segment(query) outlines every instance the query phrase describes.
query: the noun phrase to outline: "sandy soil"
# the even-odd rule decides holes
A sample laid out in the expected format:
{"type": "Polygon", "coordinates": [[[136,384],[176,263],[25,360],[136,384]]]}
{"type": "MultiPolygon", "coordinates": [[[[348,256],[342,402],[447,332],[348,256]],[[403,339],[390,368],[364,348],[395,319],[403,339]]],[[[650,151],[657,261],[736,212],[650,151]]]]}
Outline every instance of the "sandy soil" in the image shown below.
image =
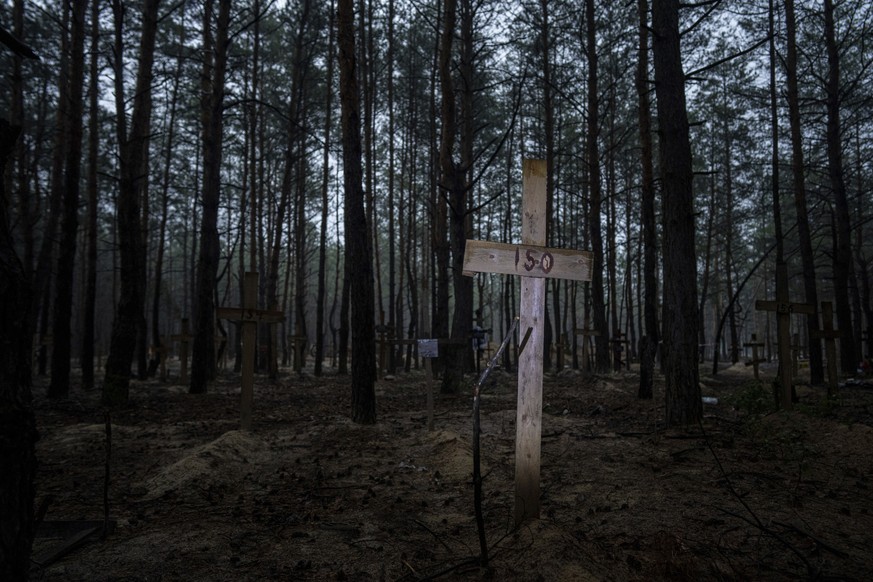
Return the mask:
{"type": "MultiPolygon", "coordinates": [[[[839,405],[822,404],[823,390],[800,389],[801,403],[791,413],[769,411],[769,389],[753,381],[750,370],[739,364],[713,377],[702,374],[703,395],[717,397],[718,404],[706,404],[703,424],[685,429],[664,429],[662,386],[653,401],[638,401],[636,373],[589,377],[570,371],[545,378],[542,450],[542,517],[515,530],[512,526],[516,376],[498,370],[486,384],[482,401],[484,506],[490,565],[482,569],[473,510],[471,395],[437,398],[435,431],[426,431],[424,373],[412,372],[377,384],[378,424],[360,427],[349,421],[350,391],[347,378],[285,375],[276,383],[258,378],[254,431],[238,431],[239,378],[224,374],[208,395],[191,396],[181,387],[152,381],[133,384],[129,408],[112,413],[109,510],[116,527],[102,542],[96,534],[61,559],[33,567],[33,580],[778,580],[817,579],[869,580],[873,569],[873,480],[873,385],[844,386],[839,405]]],[[[52,496],[33,555],[46,555],[75,532],[58,520],[102,520],[107,431],[97,393],[74,388],[70,400],[47,402],[44,383],[37,380],[35,402],[40,432],[38,502],[52,496]]],[[[771,380],[776,370],[765,369],[764,377],[771,380]]]]}

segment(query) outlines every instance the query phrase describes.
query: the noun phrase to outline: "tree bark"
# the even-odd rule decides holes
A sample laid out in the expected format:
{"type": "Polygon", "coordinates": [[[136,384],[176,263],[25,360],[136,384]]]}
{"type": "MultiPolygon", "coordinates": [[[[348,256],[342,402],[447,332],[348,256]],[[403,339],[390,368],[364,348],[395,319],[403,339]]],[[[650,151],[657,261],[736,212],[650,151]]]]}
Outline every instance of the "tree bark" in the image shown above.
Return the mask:
{"type": "Polygon", "coordinates": [[[697,339],[698,318],[693,196],[693,171],[680,44],[679,17],[680,0],[653,0],[653,47],[660,143],[660,168],[664,229],[664,260],[663,351],[666,386],[666,421],[668,425],[689,424],[701,419],[702,411],[697,362],[697,339]]]}
{"type": "Polygon", "coordinates": [[[53,326],[52,372],[47,394],[50,398],[65,398],[69,393],[70,385],[72,334],[71,326],[73,285],[78,223],[78,209],[80,194],[81,161],[83,128],[83,107],[85,16],[87,1],[73,2],[71,17],[71,48],[68,95],[69,118],[66,124],[66,141],[62,220],[55,280],[55,297],[53,315],[53,326]]]}
{"type": "Polygon", "coordinates": [[[657,311],[658,307],[657,286],[657,239],[655,209],[655,198],[652,137],[651,132],[651,111],[648,78],[649,61],[648,54],[648,0],[638,0],[639,26],[639,43],[638,50],[639,60],[636,78],[636,86],[639,104],[639,115],[642,177],[641,184],[641,225],[643,232],[643,282],[645,293],[643,309],[644,315],[645,334],[641,341],[640,360],[640,381],[638,397],[644,399],[653,399],[654,367],[660,333],[658,327],[657,311]]]}
{"type": "Polygon", "coordinates": [[[3,460],[3,469],[0,473],[0,580],[28,580],[33,534],[33,505],[35,494],[34,480],[36,471],[35,443],[38,438],[31,394],[31,350],[32,340],[30,315],[31,291],[24,267],[16,253],[7,210],[12,207],[6,193],[4,176],[7,162],[20,132],[20,127],[13,127],[4,119],[0,119],[0,456],[3,460]]]}
{"type": "Polygon", "coordinates": [[[834,295],[838,327],[840,331],[840,349],[841,369],[843,373],[854,374],[860,358],[860,352],[856,346],[849,296],[849,282],[854,276],[853,269],[850,219],[843,165],[840,113],[840,59],[836,39],[834,17],[835,8],[833,0],[824,0],[825,39],[827,50],[828,72],[826,86],[826,104],[827,116],[826,135],[829,178],[834,197],[834,204],[836,229],[835,253],[833,262],[834,286],[834,295]]]}
{"type": "MultiPolygon", "coordinates": [[[[120,261],[120,294],[112,327],[110,349],[106,364],[102,398],[106,405],[118,405],[126,403],[128,398],[131,363],[134,356],[139,327],[143,323],[145,282],[142,277],[146,251],[143,242],[141,212],[142,189],[147,175],[145,164],[150,139],[152,74],[157,27],[157,14],[160,0],[146,0],[143,4],[143,21],[131,127],[128,135],[124,118],[123,94],[116,95],[117,111],[117,129],[121,151],[120,159],[121,171],[117,209],[117,218],[120,261]]],[[[120,0],[113,3],[116,20],[116,93],[122,90],[121,76],[123,69],[121,54],[122,6],[120,0]]]]}
{"type": "Polygon", "coordinates": [[[372,424],[376,422],[375,376],[374,284],[362,179],[361,122],[359,97],[356,70],[354,11],[352,0],[338,0],[337,32],[339,57],[345,203],[346,245],[346,260],[351,281],[352,385],[352,420],[357,423],[372,424]]]}
{"type": "Polygon", "coordinates": [[[221,175],[223,116],[225,80],[229,42],[228,35],[231,5],[231,0],[219,0],[218,18],[216,24],[216,39],[211,39],[210,24],[213,0],[209,0],[204,7],[204,49],[206,53],[204,63],[203,127],[202,132],[203,152],[202,215],[200,229],[200,244],[197,262],[197,276],[194,300],[194,332],[190,394],[206,393],[209,381],[215,377],[216,363],[214,356],[214,299],[220,250],[217,222],[218,208],[221,195],[221,175]]]}
{"type": "Polygon", "coordinates": [[[91,45],[89,91],[89,123],[87,181],[88,211],[87,220],[87,240],[84,309],[80,361],[83,389],[92,389],[95,383],[94,364],[96,336],[95,327],[97,279],[98,207],[98,152],[99,138],[98,71],[100,2],[93,0],[91,16],[91,45]]]}
{"type": "MultiPolygon", "coordinates": [[[[786,0],[787,53],[786,58],[787,95],[792,148],[792,166],[794,199],[796,208],[797,224],[804,278],[805,302],[818,308],[815,266],[806,198],[804,155],[802,144],[797,66],[796,26],[794,0],[786,0]]],[[[810,379],[812,384],[821,384],[824,380],[821,342],[816,336],[819,330],[818,315],[814,313],[807,316],[810,379]]]]}
{"type": "Polygon", "coordinates": [[[598,373],[605,373],[609,371],[610,359],[608,343],[609,339],[603,279],[604,255],[601,220],[602,208],[602,197],[599,141],[599,112],[598,65],[594,0],[586,0],[586,41],[588,64],[587,91],[588,109],[588,120],[586,154],[587,158],[589,190],[589,226],[594,263],[591,283],[593,327],[600,333],[595,338],[594,370],[598,373]]]}
{"type": "MultiPolygon", "coordinates": [[[[321,376],[323,368],[325,333],[325,301],[328,217],[330,212],[328,195],[329,187],[329,177],[333,99],[335,28],[331,25],[329,33],[328,51],[325,90],[325,107],[324,142],[322,164],[321,204],[322,202],[319,242],[319,265],[317,279],[316,308],[316,337],[314,371],[315,376],[321,376]]],[[[332,16],[334,12],[334,2],[331,0],[329,12],[332,16]]]]}

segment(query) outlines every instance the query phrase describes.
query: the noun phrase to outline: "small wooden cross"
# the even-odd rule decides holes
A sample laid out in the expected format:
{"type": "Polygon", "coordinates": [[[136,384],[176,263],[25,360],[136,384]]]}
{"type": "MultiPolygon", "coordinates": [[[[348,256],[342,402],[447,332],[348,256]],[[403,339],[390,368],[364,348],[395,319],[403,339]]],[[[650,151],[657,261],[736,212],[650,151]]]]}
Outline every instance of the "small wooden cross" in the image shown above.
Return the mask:
{"type": "Polygon", "coordinates": [[[757,334],[753,333],[751,336],[751,342],[744,343],[743,346],[752,348],[752,360],[745,363],[746,366],[752,365],[753,367],[755,380],[759,380],[759,364],[765,361],[764,359],[759,359],[758,348],[764,346],[765,344],[757,340],[757,334]]]}
{"type": "Polygon", "coordinates": [[[614,365],[614,372],[621,372],[622,364],[625,363],[627,369],[630,370],[630,362],[628,357],[624,363],[622,359],[622,354],[626,351],[625,346],[630,343],[623,333],[619,331],[616,333],[614,338],[609,341],[613,345],[614,365]]]}
{"type": "Polygon", "coordinates": [[[181,323],[181,333],[170,336],[171,341],[180,342],[180,383],[185,386],[188,382],[188,354],[189,344],[193,338],[189,330],[189,318],[182,318],[181,323]]]}
{"type": "Polygon", "coordinates": [[[291,336],[289,334],[288,339],[291,344],[293,357],[292,360],[293,371],[298,374],[302,372],[304,351],[307,339],[306,336],[295,335],[291,336]]]}
{"type": "Polygon", "coordinates": [[[833,327],[833,306],[832,302],[822,300],[821,304],[822,326],[822,330],[814,333],[813,337],[824,340],[827,360],[828,384],[828,398],[832,399],[837,397],[838,383],[838,375],[835,340],[840,339],[840,332],[833,327]]]}
{"type": "Polygon", "coordinates": [[[516,429],[515,506],[515,523],[519,524],[528,518],[538,518],[540,510],[540,480],[544,315],[546,293],[545,278],[561,278],[585,281],[590,280],[593,260],[592,253],[585,251],[546,248],[547,206],[547,166],[545,160],[525,159],[523,163],[522,243],[518,245],[467,240],[462,272],[467,276],[477,272],[521,275],[520,335],[529,337],[527,348],[520,353],[518,363],[518,395],[516,429]]]}
{"type": "Polygon", "coordinates": [[[776,266],[776,290],[777,300],[771,301],[757,300],[755,304],[756,310],[763,311],[775,311],[777,315],[777,326],[781,390],[780,401],[782,408],[789,411],[792,407],[792,388],[793,384],[791,364],[792,360],[790,325],[790,316],[794,313],[814,313],[814,306],[808,304],[792,303],[789,299],[787,265],[783,263],[776,266]]]}
{"type": "Polygon", "coordinates": [[[168,336],[163,336],[159,344],[155,346],[151,346],[152,351],[159,362],[160,378],[161,382],[165,382],[167,378],[167,373],[166,362],[167,356],[170,350],[170,342],[168,336]]]}
{"type": "Polygon", "coordinates": [[[600,334],[599,330],[589,328],[589,319],[586,317],[583,328],[577,328],[573,331],[577,336],[582,334],[583,340],[582,347],[583,369],[585,371],[590,371],[592,367],[590,362],[591,356],[591,347],[592,349],[590,338],[601,335],[600,334]]]}
{"type": "Polygon", "coordinates": [[[266,323],[277,323],[285,320],[283,311],[257,309],[258,272],[246,272],[244,276],[242,307],[236,308],[220,307],[216,309],[217,317],[241,323],[242,329],[241,401],[240,416],[242,430],[250,430],[252,422],[254,367],[257,324],[261,322],[266,323]]]}
{"type": "Polygon", "coordinates": [[[556,359],[556,365],[559,372],[563,370],[564,366],[564,351],[567,345],[567,337],[566,333],[561,333],[555,347],[557,352],[556,359]]]}

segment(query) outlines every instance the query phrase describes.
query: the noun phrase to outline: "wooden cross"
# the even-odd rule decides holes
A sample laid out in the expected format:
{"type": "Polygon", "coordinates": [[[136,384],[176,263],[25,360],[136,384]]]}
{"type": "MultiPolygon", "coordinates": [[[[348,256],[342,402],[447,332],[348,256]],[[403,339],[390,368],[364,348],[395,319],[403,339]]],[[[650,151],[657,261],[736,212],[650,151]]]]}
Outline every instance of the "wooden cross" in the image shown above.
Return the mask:
{"type": "Polygon", "coordinates": [[[178,341],[180,344],[180,383],[185,386],[188,382],[188,352],[189,344],[194,337],[190,335],[189,326],[189,318],[182,318],[181,323],[181,333],[170,336],[170,339],[175,342],[178,341]]]}
{"type": "Polygon", "coordinates": [[[622,362],[622,354],[625,350],[624,345],[629,344],[629,340],[625,338],[623,333],[619,331],[610,342],[613,346],[614,364],[614,372],[621,372],[622,364],[625,363],[628,370],[630,369],[630,362],[628,357],[627,362],[622,362]]]}
{"type": "Polygon", "coordinates": [[[293,336],[287,336],[292,346],[293,362],[293,369],[295,373],[301,373],[302,371],[304,356],[304,351],[307,339],[306,336],[295,335],[293,336]]]}
{"type": "Polygon", "coordinates": [[[556,365],[559,372],[563,370],[564,366],[564,351],[567,345],[567,338],[566,333],[561,333],[558,341],[556,344],[556,365]]]}
{"type": "Polygon", "coordinates": [[[599,336],[600,334],[599,330],[592,329],[588,327],[589,323],[588,318],[586,317],[583,328],[577,328],[573,331],[577,336],[582,334],[583,340],[582,348],[583,366],[583,371],[589,371],[592,367],[590,364],[591,351],[590,338],[595,336],[599,336]]]}
{"type": "Polygon", "coordinates": [[[168,336],[163,336],[159,345],[151,346],[151,350],[156,358],[158,358],[160,368],[160,381],[166,381],[167,375],[166,361],[167,355],[170,350],[169,346],[170,342],[168,336]]]}
{"type": "Polygon", "coordinates": [[[743,343],[744,347],[752,347],[752,360],[745,363],[746,366],[752,365],[753,367],[755,380],[759,380],[759,364],[765,361],[764,359],[759,359],[758,351],[758,347],[762,347],[766,344],[757,340],[757,334],[753,333],[751,336],[751,342],[743,343]]]}
{"type": "Polygon", "coordinates": [[[792,388],[793,384],[791,364],[792,358],[791,349],[790,316],[794,313],[814,313],[814,307],[808,304],[792,303],[789,299],[787,265],[783,263],[776,266],[776,301],[757,300],[755,304],[756,310],[763,311],[775,311],[777,315],[777,327],[781,388],[780,401],[782,408],[789,411],[792,407],[792,388]]]}
{"type": "Polygon", "coordinates": [[[827,361],[828,383],[828,398],[832,399],[837,397],[838,382],[838,372],[836,358],[836,351],[835,340],[840,339],[840,332],[833,327],[833,306],[832,302],[822,300],[821,304],[822,326],[822,330],[814,333],[813,338],[824,339],[827,361]]]}
{"type": "Polygon", "coordinates": [[[866,349],[864,353],[866,355],[869,357],[873,351],[873,347],[871,347],[871,334],[869,330],[863,330],[861,336],[862,341],[865,345],[866,349]]]}
{"type": "Polygon", "coordinates": [[[515,503],[515,523],[519,524],[528,518],[538,517],[540,509],[540,477],[544,317],[546,293],[545,278],[560,278],[590,281],[593,259],[591,252],[546,248],[547,206],[547,166],[545,161],[525,159],[523,163],[522,241],[519,245],[467,240],[462,272],[467,276],[477,272],[521,275],[520,335],[529,337],[527,348],[518,355],[518,394],[516,428],[515,503]]]}
{"type": "Polygon", "coordinates": [[[242,430],[250,430],[252,421],[253,396],[256,332],[258,323],[276,323],[285,320],[283,311],[257,309],[258,272],[246,272],[244,276],[242,307],[236,308],[220,307],[216,309],[217,317],[241,323],[242,329],[241,399],[240,417],[242,430]]]}

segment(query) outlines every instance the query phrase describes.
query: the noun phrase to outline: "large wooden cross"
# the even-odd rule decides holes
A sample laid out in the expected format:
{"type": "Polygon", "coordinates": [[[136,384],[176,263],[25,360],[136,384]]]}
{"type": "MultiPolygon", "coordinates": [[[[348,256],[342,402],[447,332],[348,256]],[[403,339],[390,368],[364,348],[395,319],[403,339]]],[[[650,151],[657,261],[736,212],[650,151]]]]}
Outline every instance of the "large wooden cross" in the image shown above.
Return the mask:
{"type": "Polygon", "coordinates": [[[814,306],[808,304],[794,303],[790,302],[789,297],[787,265],[783,263],[776,266],[776,301],[757,300],[755,304],[756,310],[775,311],[777,315],[777,326],[781,389],[780,402],[783,409],[788,410],[792,408],[792,385],[793,387],[790,323],[790,317],[792,313],[814,313],[814,306]]]}
{"type": "Polygon", "coordinates": [[[521,276],[520,335],[529,335],[527,347],[518,357],[518,394],[516,428],[515,507],[514,515],[516,524],[540,515],[540,481],[544,316],[546,293],[545,278],[561,278],[585,281],[591,280],[592,264],[592,253],[585,251],[546,248],[547,208],[547,166],[545,161],[525,159],[523,163],[522,240],[520,245],[467,240],[463,268],[464,275],[471,275],[477,272],[498,273],[521,276]]]}
{"type": "Polygon", "coordinates": [[[246,272],[244,276],[242,307],[236,308],[220,307],[216,309],[217,317],[241,323],[242,329],[241,396],[240,418],[242,430],[251,430],[253,400],[253,390],[256,334],[258,322],[275,323],[284,321],[284,312],[280,311],[257,309],[258,272],[246,272]]]}

